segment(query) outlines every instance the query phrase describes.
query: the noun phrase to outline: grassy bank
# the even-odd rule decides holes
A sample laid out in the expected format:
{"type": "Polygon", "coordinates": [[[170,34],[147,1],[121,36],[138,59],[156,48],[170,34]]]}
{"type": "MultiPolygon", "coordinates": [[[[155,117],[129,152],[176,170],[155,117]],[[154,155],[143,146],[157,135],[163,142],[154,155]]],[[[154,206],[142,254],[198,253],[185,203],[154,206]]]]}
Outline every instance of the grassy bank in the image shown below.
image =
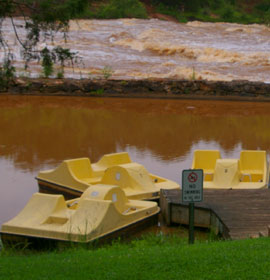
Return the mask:
{"type": "Polygon", "coordinates": [[[185,240],[177,238],[154,237],[141,240],[134,241],[129,244],[116,243],[111,246],[101,248],[96,250],[76,249],[71,249],[60,252],[26,253],[21,254],[10,251],[2,251],[0,258],[0,279],[7,279],[119,279],[236,279],[270,279],[270,239],[265,238],[249,240],[235,241],[225,241],[197,243],[194,245],[187,245],[185,240]]]}

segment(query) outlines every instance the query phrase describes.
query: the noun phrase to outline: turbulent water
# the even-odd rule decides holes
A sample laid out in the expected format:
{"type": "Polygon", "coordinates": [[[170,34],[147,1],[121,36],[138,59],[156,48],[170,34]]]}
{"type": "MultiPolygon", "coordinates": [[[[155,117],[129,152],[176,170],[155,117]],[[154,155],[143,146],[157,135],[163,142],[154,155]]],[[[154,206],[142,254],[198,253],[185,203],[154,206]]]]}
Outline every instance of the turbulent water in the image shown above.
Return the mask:
{"type": "MultiPolygon", "coordinates": [[[[270,82],[270,44],[269,40],[270,28],[262,25],[245,25],[226,23],[214,23],[190,22],[185,24],[163,21],[155,19],[148,20],[132,19],[120,19],[116,20],[80,20],[70,22],[70,31],[66,42],[60,35],[56,35],[54,44],[76,51],[82,59],[81,63],[74,68],[66,67],[65,72],[65,77],[86,78],[92,78],[104,76],[104,68],[108,69],[114,79],[140,79],[153,77],[158,78],[176,78],[218,80],[244,80],[270,82]]],[[[3,24],[4,34],[8,34],[8,41],[15,54],[15,59],[19,68],[23,68],[18,41],[15,39],[10,22],[6,20],[3,24]]],[[[40,75],[40,67],[36,64],[32,64],[32,70],[27,75],[40,75]]],[[[16,22],[20,36],[24,36],[23,22],[19,18],[16,22]]],[[[46,42],[42,42],[39,47],[44,47],[46,42]]],[[[19,75],[23,75],[23,71],[18,70],[19,75]]],[[[51,42],[47,41],[51,46],[51,42]]]]}

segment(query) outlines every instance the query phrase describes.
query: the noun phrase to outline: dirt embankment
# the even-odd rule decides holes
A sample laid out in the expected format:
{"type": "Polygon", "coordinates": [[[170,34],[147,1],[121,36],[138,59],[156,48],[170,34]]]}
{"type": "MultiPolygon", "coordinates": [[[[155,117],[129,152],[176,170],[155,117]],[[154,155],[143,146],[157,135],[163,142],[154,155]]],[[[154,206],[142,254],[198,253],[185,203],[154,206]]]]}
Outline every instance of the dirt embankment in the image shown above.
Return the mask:
{"type": "Polygon", "coordinates": [[[68,79],[17,79],[17,81],[7,89],[2,89],[0,94],[24,95],[69,96],[89,96],[112,97],[164,98],[195,99],[210,99],[233,100],[268,101],[270,101],[270,84],[267,84],[259,82],[239,81],[223,82],[225,81],[206,81],[202,80],[198,81],[183,80],[163,79],[129,80],[94,80],[86,79],[82,80],[68,79]]]}

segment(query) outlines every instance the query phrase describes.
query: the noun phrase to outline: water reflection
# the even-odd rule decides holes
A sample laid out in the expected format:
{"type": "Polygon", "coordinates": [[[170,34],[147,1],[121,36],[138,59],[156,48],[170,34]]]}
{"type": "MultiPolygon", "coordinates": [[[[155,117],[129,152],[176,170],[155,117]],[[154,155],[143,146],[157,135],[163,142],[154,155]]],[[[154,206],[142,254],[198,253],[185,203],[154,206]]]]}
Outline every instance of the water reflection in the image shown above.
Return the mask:
{"type": "Polygon", "coordinates": [[[93,162],[99,159],[103,154],[121,151],[128,151],[132,159],[141,163],[150,171],[179,182],[181,170],[191,165],[192,155],[193,150],[197,148],[214,149],[220,149],[223,156],[230,157],[238,157],[241,149],[260,149],[269,150],[270,138],[270,132],[268,126],[270,119],[270,103],[229,102],[134,99],[104,98],[45,97],[0,96],[0,165],[2,178],[0,188],[0,223],[14,216],[25,204],[33,192],[37,191],[37,186],[34,177],[39,170],[56,167],[63,159],[89,156],[93,162]]]}

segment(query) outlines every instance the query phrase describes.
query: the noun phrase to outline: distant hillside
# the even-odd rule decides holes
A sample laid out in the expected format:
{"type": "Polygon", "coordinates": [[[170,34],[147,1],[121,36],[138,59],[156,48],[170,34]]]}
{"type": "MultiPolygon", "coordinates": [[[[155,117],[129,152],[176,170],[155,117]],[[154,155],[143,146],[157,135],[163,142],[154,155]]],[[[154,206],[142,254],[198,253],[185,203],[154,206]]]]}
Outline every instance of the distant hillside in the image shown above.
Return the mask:
{"type": "Polygon", "coordinates": [[[88,10],[84,14],[79,16],[86,18],[116,18],[125,17],[129,18],[133,17],[140,18],[157,18],[165,20],[169,20],[182,22],[186,22],[191,20],[210,21],[219,21],[243,23],[259,23],[270,24],[270,0],[204,0],[120,0],[104,0],[100,1],[96,0],[92,0],[88,10]]]}
{"type": "Polygon", "coordinates": [[[180,21],[198,20],[207,21],[220,21],[246,23],[264,23],[268,24],[270,21],[270,0],[245,0],[247,1],[241,0],[142,0],[141,2],[144,4],[149,16],[152,17],[160,17],[160,15],[165,15],[170,16],[180,21]]]}

